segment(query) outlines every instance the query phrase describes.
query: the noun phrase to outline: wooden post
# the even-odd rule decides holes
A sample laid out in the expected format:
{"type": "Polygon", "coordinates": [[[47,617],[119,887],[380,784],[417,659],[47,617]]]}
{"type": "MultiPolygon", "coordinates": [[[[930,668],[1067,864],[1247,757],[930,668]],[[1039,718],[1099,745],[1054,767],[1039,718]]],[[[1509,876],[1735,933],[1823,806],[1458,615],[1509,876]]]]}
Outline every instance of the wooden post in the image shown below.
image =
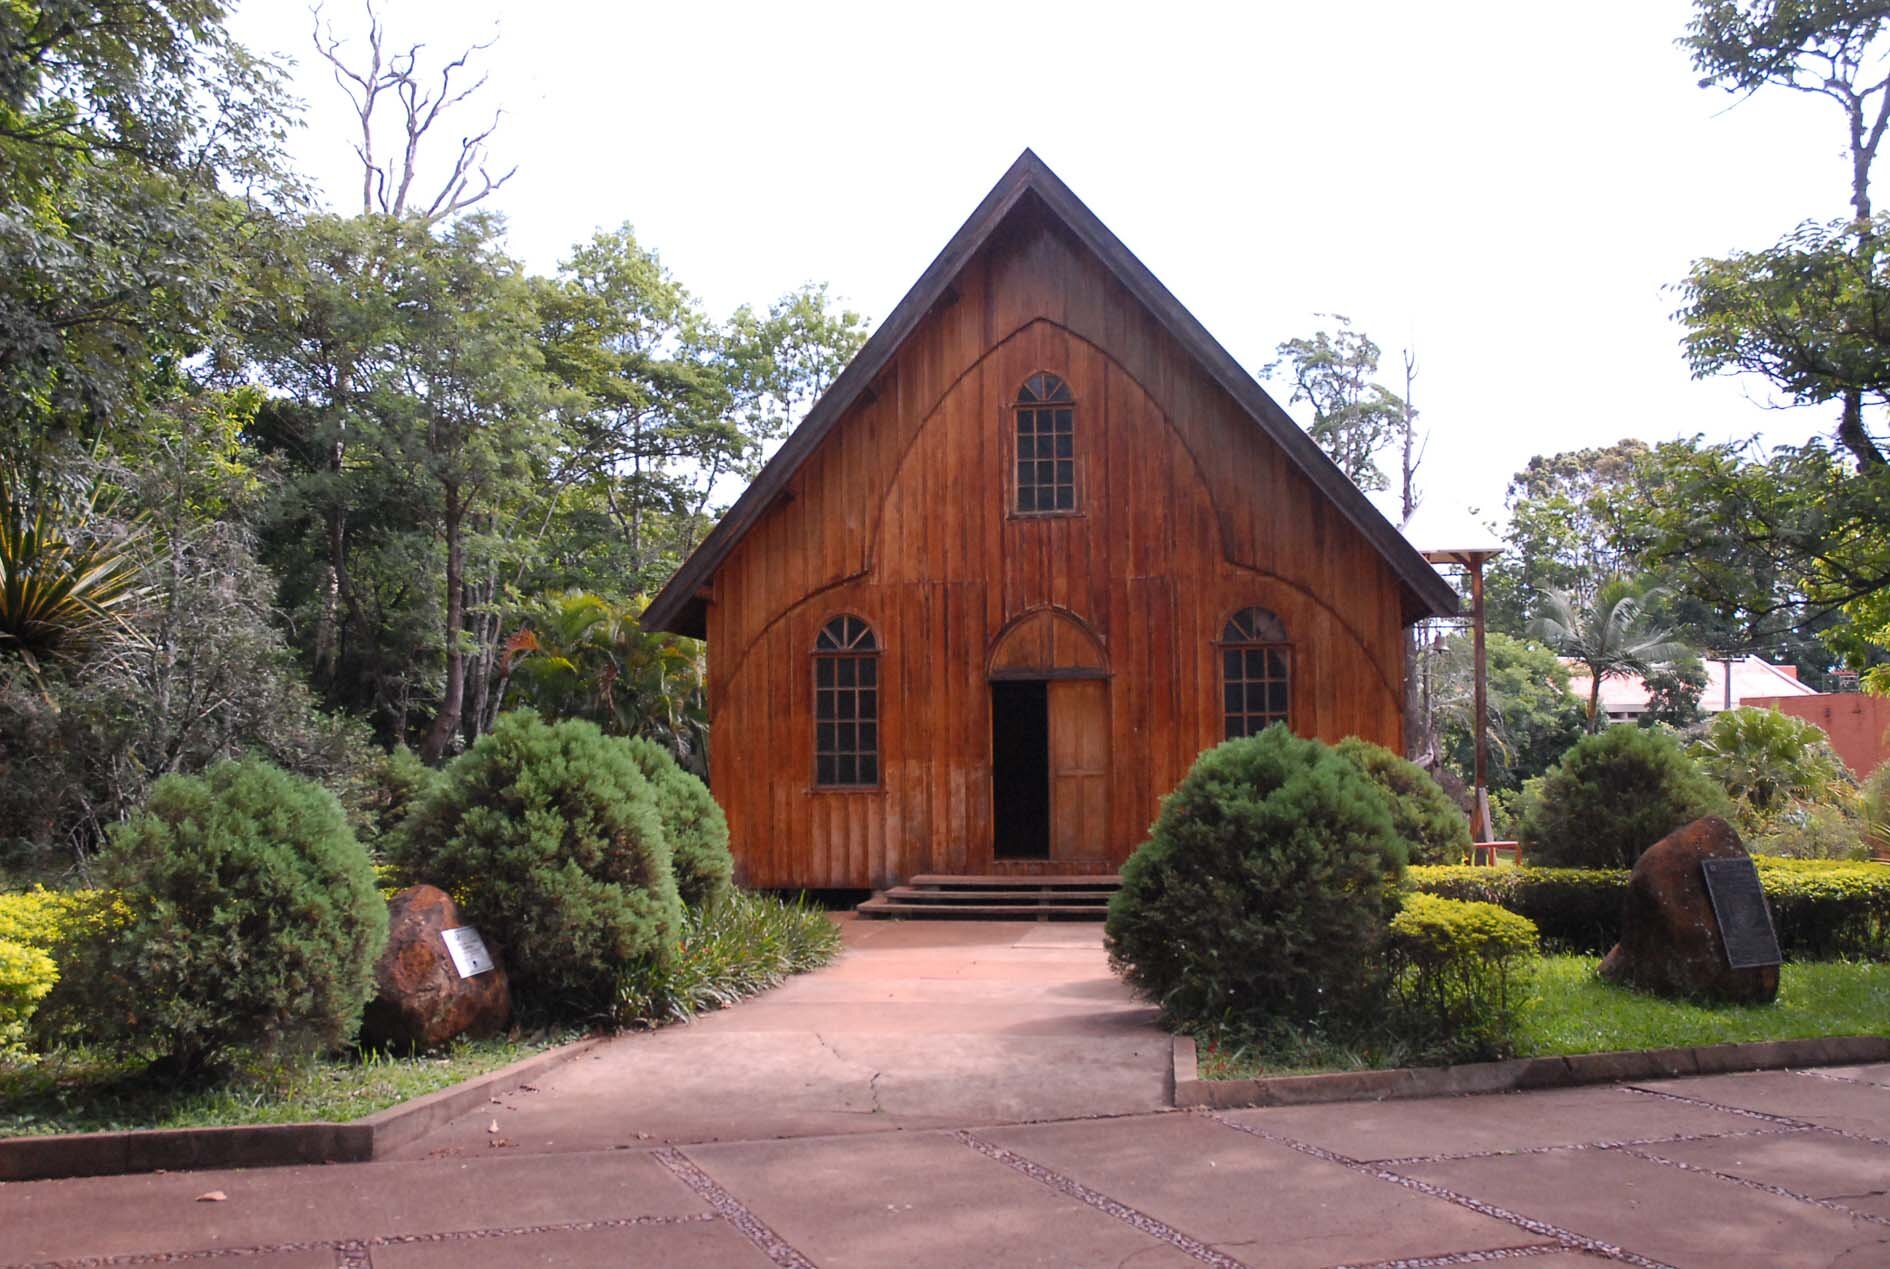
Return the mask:
{"type": "Polygon", "coordinates": [[[1487,674],[1485,640],[1486,631],[1483,568],[1486,557],[1484,553],[1476,552],[1466,556],[1470,574],[1472,604],[1474,687],[1474,774],[1477,840],[1484,841],[1494,840],[1493,826],[1488,804],[1487,781],[1487,674]]]}

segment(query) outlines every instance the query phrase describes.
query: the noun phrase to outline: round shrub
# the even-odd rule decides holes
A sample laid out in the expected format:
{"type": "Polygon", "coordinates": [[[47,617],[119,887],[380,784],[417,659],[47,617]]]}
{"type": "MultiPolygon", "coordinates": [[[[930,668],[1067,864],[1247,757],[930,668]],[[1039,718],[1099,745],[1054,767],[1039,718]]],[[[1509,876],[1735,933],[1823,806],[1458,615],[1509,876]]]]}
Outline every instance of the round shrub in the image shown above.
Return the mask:
{"type": "Polygon", "coordinates": [[[667,749],[653,741],[637,737],[626,742],[639,769],[654,791],[659,819],[670,851],[678,896],[687,907],[698,909],[708,907],[723,897],[731,886],[733,868],[726,817],[701,780],[681,767],[667,749]]]}
{"type": "Polygon", "coordinates": [[[1112,965],[1177,1023],[1218,1021],[1230,1013],[1248,1022],[1303,1021],[1351,1011],[1377,982],[1377,958],[1404,868],[1404,851],[1379,792],[1330,747],[1274,726],[1254,737],[1229,741],[1204,753],[1164,804],[1149,838],[1124,864],[1121,889],[1111,902],[1105,935],[1112,965]]]}
{"type": "Polygon", "coordinates": [[[1730,815],[1725,794],[1693,762],[1674,739],[1661,731],[1616,725],[1576,743],[1541,780],[1524,811],[1520,835],[1531,864],[1584,868],[1629,868],[1647,848],[1678,827],[1707,814],[1730,815]]]}
{"type": "Polygon", "coordinates": [[[58,976],[55,965],[50,956],[38,948],[0,938],[0,1057],[20,1048],[25,1032],[25,1025],[41,1001],[51,990],[58,976]]]}
{"type": "Polygon", "coordinates": [[[55,949],[62,973],[54,1000],[87,1036],[122,1050],[157,1055],[184,1076],[221,1064],[239,1050],[288,1055],[326,1051],[351,1039],[374,988],[373,967],[386,938],[387,915],[367,852],[356,840],[335,797],[320,786],[257,760],[219,763],[200,777],[169,775],[155,783],[142,810],[114,828],[94,868],[103,891],[117,895],[120,910],[109,928],[55,949]]]}
{"type": "Polygon", "coordinates": [[[1413,864],[1457,863],[1467,857],[1473,844],[1468,817],[1429,773],[1389,749],[1354,736],[1339,742],[1335,750],[1381,791],[1391,815],[1394,831],[1405,844],[1408,861],[1413,864]]]}
{"type": "Polygon", "coordinates": [[[501,947],[516,998],[546,1013],[593,1012],[607,1007],[616,974],[640,959],[668,956],[683,916],[654,792],[625,740],[606,737],[594,724],[576,719],[549,725],[529,710],[505,714],[493,729],[445,768],[443,780],[425,793],[390,843],[406,879],[439,885],[457,899],[464,919],[501,947]]]}
{"type": "Polygon", "coordinates": [[[1538,932],[1534,923],[1497,905],[1411,893],[1390,924],[1389,950],[1394,996],[1404,1013],[1396,1022],[1408,1040],[1451,1061],[1481,1061],[1506,1057],[1515,1052],[1517,1023],[1528,1000],[1529,975],[1538,947],[1538,932]]]}

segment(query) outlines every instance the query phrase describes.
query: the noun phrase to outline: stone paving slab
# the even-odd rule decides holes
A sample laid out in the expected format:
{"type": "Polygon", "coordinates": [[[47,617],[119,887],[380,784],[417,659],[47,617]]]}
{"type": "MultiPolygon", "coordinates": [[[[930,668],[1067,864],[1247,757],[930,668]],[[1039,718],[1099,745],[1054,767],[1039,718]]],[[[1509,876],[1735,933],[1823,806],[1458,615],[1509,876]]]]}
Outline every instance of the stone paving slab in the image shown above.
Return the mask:
{"type": "Polygon", "coordinates": [[[1890,1088],[1827,1078],[1813,1072],[1767,1071],[1648,1083],[1639,1086],[1653,1091],[1677,1093],[1699,1101],[1818,1124],[1830,1128],[1890,1140],[1890,1088]]]}
{"type": "Polygon", "coordinates": [[[685,1153],[798,1252],[824,1269],[880,1269],[894,1265],[920,1269],[994,1265],[1081,1266],[1131,1264],[1137,1269],[1198,1263],[1191,1257],[1105,1213],[1043,1185],[979,1153],[948,1133],[905,1134],[825,1140],[690,1147],[685,1153]]]}
{"type": "Polygon", "coordinates": [[[1251,1124],[1361,1160],[1526,1150],[1604,1141],[1744,1132],[1767,1126],[1726,1111],[1637,1095],[1617,1087],[1604,1086],[1578,1089],[1385,1102],[1272,1108],[1219,1112],[1230,1121],[1251,1124]]]}
{"type": "Polygon", "coordinates": [[[589,1156],[578,1169],[544,1157],[505,1156],[488,1149],[489,1157],[414,1164],[369,1164],[92,1178],[0,1184],[0,1263],[340,1240],[374,1235],[413,1234],[582,1222],[631,1216],[673,1217],[703,1215],[707,1204],[646,1153],[613,1153],[589,1156]],[[222,1202],[198,1202],[196,1197],[217,1190],[227,1195],[222,1202]]]}
{"type": "Polygon", "coordinates": [[[1755,1189],[1740,1187],[1703,1173],[1678,1170],[1610,1149],[1539,1154],[1520,1160],[1508,1156],[1400,1166],[1399,1172],[1483,1200],[1681,1269],[1870,1269],[1890,1263],[1890,1227],[1755,1189]]]}
{"type": "Polygon", "coordinates": [[[1890,1087],[1890,1063],[1879,1063],[1867,1065],[1823,1068],[1820,1073],[1825,1076],[1890,1087]]]}
{"type": "MultiPolygon", "coordinates": [[[[621,1269],[625,1266],[660,1266],[664,1269],[773,1269],[773,1262],[755,1245],[723,1221],[673,1225],[657,1225],[595,1230],[556,1230],[503,1237],[407,1244],[371,1248],[373,1269],[510,1269],[527,1266],[560,1266],[566,1269],[621,1269]]],[[[331,1252],[323,1269],[332,1269],[336,1262],[331,1252]]]]}
{"type": "Polygon", "coordinates": [[[1543,1239],[1500,1221],[1229,1128],[1200,1114],[1175,1114],[1126,1120],[1087,1121],[978,1131],[975,1136],[1104,1194],[1235,1257],[1286,1269],[1542,1244],[1543,1239]],[[1150,1158],[1162,1159],[1162,1167],[1149,1167],[1150,1158]]]}
{"type": "Polygon", "coordinates": [[[1646,1147],[1647,1152],[1688,1165],[1773,1186],[1871,1214],[1890,1215],[1885,1206],[1890,1188],[1890,1147],[1814,1131],[1728,1140],[1676,1143],[1646,1147]]]}

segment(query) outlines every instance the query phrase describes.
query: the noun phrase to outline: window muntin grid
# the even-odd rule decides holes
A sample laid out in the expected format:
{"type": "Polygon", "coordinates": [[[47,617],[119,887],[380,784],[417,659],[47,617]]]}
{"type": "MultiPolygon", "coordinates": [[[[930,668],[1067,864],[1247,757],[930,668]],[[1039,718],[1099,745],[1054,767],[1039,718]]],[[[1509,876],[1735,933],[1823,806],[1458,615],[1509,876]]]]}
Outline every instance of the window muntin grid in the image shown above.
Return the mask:
{"type": "Polygon", "coordinates": [[[1220,655],[1225,739],[1254,735],[1273,723],[1290,723],[1291,650],[1282,624],[1273,612],[1253,606],[1235,613],[1225,625],[1218,647],[1220,655]]]}
{"type": "Polygon", "coordinates": [[[879,783],[877,642],[871,628],[859,617],[843,614],[826,623],[817,638],[814,653],[815,787],[822,788],[876,787],[879,783]]]}
{"type": "Polygon", "coordinates": [[[1055,375],[1042,371],[1029,377],[1019,391],[1014,410],[1014,463],[1013,510],[1020,514],[1051,514],[1073,512],[1076,508],[1074,398],[1067,384],[1055,375]]]}

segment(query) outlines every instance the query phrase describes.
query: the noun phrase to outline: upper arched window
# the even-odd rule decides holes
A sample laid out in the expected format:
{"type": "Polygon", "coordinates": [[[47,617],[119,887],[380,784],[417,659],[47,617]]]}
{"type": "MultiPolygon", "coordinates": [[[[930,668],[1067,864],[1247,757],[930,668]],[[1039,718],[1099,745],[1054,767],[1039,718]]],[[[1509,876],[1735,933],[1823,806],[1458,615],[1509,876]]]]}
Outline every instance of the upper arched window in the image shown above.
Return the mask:
{"type": "Polygon", "coordinates": [[[877,682],[878,645],[872,629],[862,618],[843,614],[825,623],[816,639],[814,651],[815,687],[815,786],[825,788],[870,787],[879,784],[877,682]]]}
{"type": "Polygon", "coordinates": [[[1020,388],[1014,407],[1015,457],[1014,511],[1024,514],[1070,512],[1076,509],[1074,398],[1067,384],[1053,373],[1041,372],[1031,375],[1020,388]]]}
{"type": "Polygon", "coordinates": [[[1282,623],[1273,611],[1252,606],[1235,613],[1226,623],[1220,641],[1225,737],[1229,739],[1256,734],[1274,722],[1289,722],[1290,698],[1291,649],[1282,623]]]}

